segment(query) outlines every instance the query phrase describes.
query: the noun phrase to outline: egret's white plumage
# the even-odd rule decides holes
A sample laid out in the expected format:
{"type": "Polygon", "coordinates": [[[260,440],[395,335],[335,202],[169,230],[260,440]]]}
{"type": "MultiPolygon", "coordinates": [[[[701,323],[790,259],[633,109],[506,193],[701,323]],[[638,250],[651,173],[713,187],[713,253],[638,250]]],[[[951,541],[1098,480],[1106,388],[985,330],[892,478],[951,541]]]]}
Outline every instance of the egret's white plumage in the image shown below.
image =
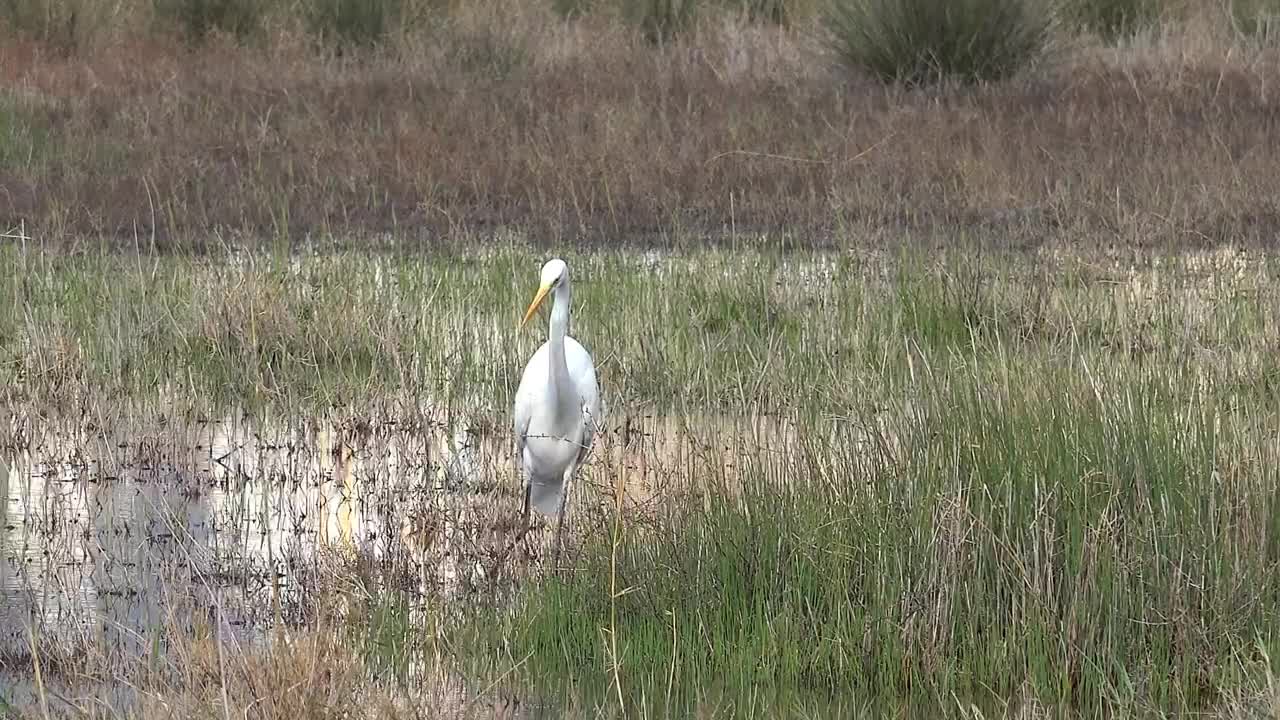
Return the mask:
{"type": "Polygon", "coordinates": [[[525,368],[515,395],[513,421],[517,455],[525,477],[524,522],[527,528],[529,506],[557,519],[557,551],[573,477],[577,469],[585,460],[601,422],[603,410],[592,357],[580,343],[568,335],[570,316],[571,290],[567,264],[558,258],[548,261],[542,268],[540,286],[521,323],[521,328],[531,318],[548,295],[552,298],[548,340],[535,351],[525,368]]]}

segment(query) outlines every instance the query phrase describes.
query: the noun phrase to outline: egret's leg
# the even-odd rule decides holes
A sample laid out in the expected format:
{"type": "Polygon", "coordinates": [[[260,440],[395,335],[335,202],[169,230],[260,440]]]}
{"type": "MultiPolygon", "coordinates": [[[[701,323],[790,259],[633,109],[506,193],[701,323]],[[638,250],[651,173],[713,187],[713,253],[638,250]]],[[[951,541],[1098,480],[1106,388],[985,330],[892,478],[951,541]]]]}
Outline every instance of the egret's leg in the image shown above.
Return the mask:
{"type": "Polygon", "coordinates": [[[496,578],[497,574],[509,555],[521,541],[526,538],[530,528],[529,517],[531,486],[526,480],[524,488],[524,496],[521,526],[512,542],[501,552],[488,572],[489,578],[496,578]]]}
{"type": "Polygon", "coordinates": [[[531,484],[532,477],[523,463],[523,457],[521,459],[518,476],[522,479],[524,492],[521,516],[521,524],[512,547],[527,537],[530,529],[530,514],[532,483],[531,484]]]}
{"type": "Polygon", "coordinates": [[[522,530],[528,531],[529,523],[530,502],[531,494],[531,485],[527,480],[524,484],[524,495],[522,511],[522,521],[521,526],[522,530]]]}
{"type": "Polygon", "coordinates": [[[554,538],[555,546],[553,553],[553,565],[558,566],[560,554],[562,550],[566,511],[569,499],[573,478],[577,463],[573,463],[565,473],[562,485],[561,495],[557,510],[557,525],[554,538]]]}

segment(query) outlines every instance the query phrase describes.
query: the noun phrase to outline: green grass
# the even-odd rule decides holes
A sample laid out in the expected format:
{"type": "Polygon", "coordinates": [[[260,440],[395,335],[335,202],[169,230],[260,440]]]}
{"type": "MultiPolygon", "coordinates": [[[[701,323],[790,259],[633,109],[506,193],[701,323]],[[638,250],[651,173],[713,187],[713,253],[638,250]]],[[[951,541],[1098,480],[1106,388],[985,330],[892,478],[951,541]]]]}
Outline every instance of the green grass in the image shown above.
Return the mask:
{"type": "MultiPolygon", "coordinates": [[[[284,410],[321,408],[334,403],[404,392],[466,391],[468,395],[494,398],[504,408],[520,365],[546,332],[516,332],[516,322],[534,287],[538,257],[517,251],[488,260],[437,257],[416,261],[349,256],[305,261],[294,272],[258,256],[252,266],[234,269],[176,257],[132,258],[127,256],[43,258],[9,249],[3,260],[20,271],[6,275],[0,293],[14,301],[0,317],[1,356],[10,381],[20,372],[27,379],[14,390],[26,398],[58,399],[63,388],[87,388],[104,397],[157,398],[154,391],[168,382],[175,395],[221,406],[231,403],[284,410]]],[[[765,405],[782,406],[809,389],[784,371],[761,375],[744,360],[779,353],[780,344],[821,344],[827,326],[804,322],[794,298],[781,297],[759,280],[742,281],[747,269],[725,256],[709,255],[696,264],[674,263],[667,278],[637,270],[636,263],[622,256],[604,256],[573,263],[578,307],[574,328],[597,355],[616,392],[671,408],[679,403],[726,408],[752,395],[765,405]],[[696,308],[694,332],[686,330],[690,307],[696,308]],[[636,304],[650,314],[637,326],[636,304]],[[729,341],[742,352],[715,351],[729,341]]],[[[859,312],[856,285],[833,289],[852,301],[842,313],[859,312]]]]}
{"type": "Polygon", "coordinates": [[[1095,34],[1109,43],[1127,38],[1155,25],[1162,11],[1171,5],[1161,0],[1062,0],[1060,6],[1061,15],[1065,21],[1079,28],[1095,34]]]}
{"type": "MultiPolygon", "coordinates": [[[[1136,257],[1123,264],[1101,254],[984,254],[960,250],[940,254],[852,252],[833,257],[704,251],[669,257],[651,268],[629,254],[568,254],[575,290],[574,332],[594,353],[615,416],[662,412],[682,419],[708,448],[729,446],[733,469],[709,458],[667,467],[657,500],[642,510],[625,505],[617,536],[588,523],[574,571],[496,595],[436,613],[442,643],[479,688],[495,684],[591,707],[684,718],[699,705],[737,716],[958,715],[972,704],[990,718],[1037,708],[1062,716],[1170,717],[1208,710],[1232,712],[1266,696],[1260,686],[1280,656],[1280,461],[1275,446],[1280,394],[1274,259],[1240,254],[1136,257]],[[742,419],[760,412],[783,414],[802,431],[781,448],[767,436],[725,435],[702,422],[718,414],[742,419]]],[[[10,404],[182,412],[240,403],[292,417],[338,405],[371,409],[387,398],[416,397],[451,402],[502,427],[519,370],[546,331],[514,328],[533,291],[541,254],[515,246],[485,254],[307,256],[290,262],[253,255],[240,264],[172,256],[48,256],[5,249],[0,320],[0,368],[10,404]]],[[[363,663],[380,677],[399,678],[430,653],[401,596],[375,594],[350,631],[363,663]]],[[[610,520],[609,499],[583,495],[592,517],[610,520]]],[[[617,479],[606,463],[591,480],[606,486],[617,479]]]]}
{"type": "Polygon", "coordinates": [[[38,167],[50,149],[48,135],[38,115],[25,103],[19,98],[5,93],[0,93],[0,170],[34,169],[38,167]]]}
{"type": "MultiPolygon", "coordinates": [[[[753,254],[748,262],[728,252],[702,251],[668,259],[652,271],[626,253],[568,254],[575,282],[574,331],[595,353],[612,395],[624,404],[642,403],[666,410],[846,413],[908,371],[908,351],[937,359],[959,351],[974,357],[1088,357],[1128,367],[1175,357],[1181,369],[1192,352],[1214,353],[1226,361],[1195,363],[1216,382],[1248,389],[1273,376],[1265,338],[1275,325],[1269,289],[1237,279],[1226,286],[1209,274],[1141,260],[1133,287],[1126,268],[1101,268],[1081,261],[1026,262],[1013,253],[969,260],[960,253],[940,261],[917,255],[885,260],[857,253],[811,257],[753,254]]],[[[0,367],[10,393],[22,400],[58,400],[62,390],[81,389],[97,396],[141,400],[188,398],[197,404],[267,406],[280,411],[312,411],[338,403],[413,393],[452,392],[491,399],[504,408],[518,371],[546,330],[515,328],[543,257],[525,249],[500,250],[488,255],[381,256],[346,254],[301,259],[292,265],[257,254],[240,264],[170,255],[47,256],[7,246],[0,258],[11,270],[0,281],[0,296],[10,300],[0,312],[0,367]]],[[[1250,278],[1269,278],[1270,265],[1256,263],[1250,278]]]]}
{"type": "MultiPolygon", "coordinates": [[[[1231,393],[1199,386],[1200,370],[1155,364],[1145,370],[1095,354],[1023,357],[990,345],[977,355],[956,344],[921,356],[926,370],[915,383],[884,377],[901,453],[860,450],[850,432],[811,438],[797,451],[775,458],[765,446],[738,459],[748,468],[740,486],[728,488],[692,472],[681,487],[710,484],[711,501],[673,501],[652,527],[638,527],[620,549],[618,573],[629,592],[618,598],[616,633],[627,701],[670,697],[677,708],[709,691],[744,702],[757,696],[802,703],[821,699],[844,713],[852,697],[878,713],[955,698],[992,712],[1021,699],[1081,716],[1133,713],[1146,706],[1177,714],[1210,708],[1244,681],[1243,670],[1280,651],[1280,589],[1272,580],[1280,562],[1280,477],[1268,438],[1275,430],[1276,400],[1236,408],[1231,393]]],[[[552,684],[574,677],[579,687],[608,690],[610,667],[600,628],[611,628],[608,584],[611,544],[602,536],[590,546],[580,572],[529,592],[525,605],[501,627],[480,622],[464,642],[525,655],[533,681],[552,684]]]]}

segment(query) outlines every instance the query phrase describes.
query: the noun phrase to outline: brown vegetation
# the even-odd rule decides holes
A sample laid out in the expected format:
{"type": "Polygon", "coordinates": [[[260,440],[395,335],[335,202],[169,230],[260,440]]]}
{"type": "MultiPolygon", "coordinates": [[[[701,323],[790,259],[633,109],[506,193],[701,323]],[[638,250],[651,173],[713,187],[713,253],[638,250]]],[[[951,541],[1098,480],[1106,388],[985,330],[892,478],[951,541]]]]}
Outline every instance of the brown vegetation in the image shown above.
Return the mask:
{"type": "Polygon", "coordinates": [[[165,654],[105,662],[101,645],[85,649],[86,657],[64,658],[43,651],[23,657],[0,656],[0,682],[13,683],[0,703],[0,716],[13,719],[88,718],[100,719],[211,718],[233,717],[266,720],[341,718],[433,718],[456,720],[475,718],[518,718],[521,702],[506,692],[467,692],[456,675],[444,670],[442,662],[421,663],[402,674],[370,672],[370,654],[388,653],[365,638],[345,631],[341,624],[323,620],[317,625],[273,633],[268,643],[220,636],[209,626],[190,628],[168,625],[156,629],[156,645],[165,647],[165,654]]]}
{"type": "Polygon", "coordinates": [[[1272,183],[1280,161],[1280,101],[1273,85],[1280,63],[1276,50],[1234,34],[1224,13],[1206,12],[1162,25],[1117,48],[1065,37],[1047,59],[1010,81],[974,88],[903,90],[841,68],[826,52],[816,20],[779,28],[725,12],[702,13],[691,31],[655,48],[636,27],[607,12],[566,21],[543,4],[492,0],[449,10],[378,49],[339,55],[319,52],[304,32],[276,27],[258,42],[218,38],[191,48],[176,34],[117,30],[66,53],[39,40],[5,38],[0,56],[0,223],[47,242],[102,236],[145,243],[209,237],[209,231],[278,239],[394,232],[423,240],[453,231],[519,227],[541,241],[596,243],[765,232],[819,245],[911,229],[944,242],[973,236],[1015,246],[1056,240],[1131,245],[1233,241],[1271,243],[1280,225],[1272,183]]]}

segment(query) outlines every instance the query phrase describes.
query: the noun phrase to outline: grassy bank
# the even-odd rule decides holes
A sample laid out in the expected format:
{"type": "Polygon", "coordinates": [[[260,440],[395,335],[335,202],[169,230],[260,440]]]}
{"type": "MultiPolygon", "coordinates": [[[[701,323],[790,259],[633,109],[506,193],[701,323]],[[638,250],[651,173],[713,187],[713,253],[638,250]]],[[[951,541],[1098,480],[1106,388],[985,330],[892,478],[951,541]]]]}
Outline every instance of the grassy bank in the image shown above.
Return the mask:
{"type": "MultiPolygon", "coordinates": [[[[566,253],[576,280],[574,329],[597,354],[599,369],[621,406],[648,406],[662,412],[783,412],[799,408],[840,416],[882,394],[901,376],[922,371],[905,359],[945,357],[958,348],[978,358],[1008,352],[1061,361],[1077,356],[1142,368],[1153,356],[1184,359],[1171,368],[1191,379],[1203,372],[1226,388],[1266,392],[1273,378],[1268,342],[1275,326],[1270,255],[1227,250],[1189,255],[1043,249],[1039,252],[982,251],[971,245],[950,251],[864,250],[820,255],[707,250],[668,255],[566,253]]],[[[255,253],[228,258],[122,254],[61,255],[5,249],[0,332],[4,391],[8,402],[63,405],[135,403],[218,410],[232,405],[289,413],[421,395],[459,398],[505,410],[521,367],[544,333],[516,326],[543,256],[516,243],[504,249],[417,256],[341,253],[283,259],[255,253]]]]}
{"type": "Polygon", "coordinates": [[[1164,368],[1138,371],[1008,356],[962,357],[933,355],[931,377],[885,396],[902,419],[888,424],[880,443],[856,442],[852,430],[807,439],[801,452],[776,456],[767,445],[743,456],[739,482],[690,473],[685,482],[702,490],[662,508],[656,519],[626,527],[615,546],[604,536],[588,549],[585,571],[528,593],[528,603],[496,628],[486,616],[466,640],[525,663],[529,676],[552,686],[571,677],[605,703],[616,692],[634,706],[668,706],[677,716],[696,699],[718,703],[735,714],[757,704],[820,716],[957,713],[971,704],[994,717],[1050,711],[1057,716],[1177,715],[1227,707],[1280,649],[1274,631],[1280,600],[1272,580],[1280,550],[1273,422],[1255,403],[1239,408],[1164,368]],[[902,396],[914,390],[920,399],[906,416],[902,396]]]}
{"type": "MultiPolygon", "coordinates": [[[[408,699],[412,668],[448,667],[475,688],[502,687],[530,704],[573,697],[582,714],[623,704],[635,712],[776,717],[802,711],[819,717],[882,712],[1001,716],[1176,716],[1200,710],[1228,718],[1275,714],[1280,597],[1273,579],[1280,559],[1274,261],[1268,256],[1227,251],[1173,256],[1067,252],[932,255],[865,252],[822,257],[705,251],[664,258],[605,253],[569,256],[575,283],[574,331],[595,352],[612,410],[611,427],[655,412],[678,419],[703,450],[684,460],[663,458],[656,443],[637,450],[661,477],[638,489],[634,467],[605,463],[591,469],[570,573],[448,603],[426,603],[434,620],[410,622],[405,597],[372,589],[333,631],[369,638],[367,653],[335,655],[360,683],[408,699]],[[726,436],[709,419],[765,412],[789,419],[791,430],[726,436]],[[632,493],[618,514],[610,487],[632,493]]],[[[542,331],[514,331],[541,256],[516,246],[500,251],[440,257],[332,256],[281,261],[111,255],[82,257],[11,253],[0,335],[8,407],[134,424],[154,434],[179,418],[238,403],[276,417],[302,417],[342,402],[348,415],[385,418],[418,402],[455,404],[505,441],[506,411],[517,373],[542,331]]],[[[154,688],[221,708],[219,676],[244,693],[224,702],[238,714],[254,693],[252,679],[220,671],[154,688]]],[[[305,672],[295,682],[319,692],[321,683],[305,672]]]]}
{"type": "Polygon", "coordinates": [[[93,25],[96,35],[64,53],[29,32],[10,33],[0,52],[0,222],[61,246],[94,243],[196,247],[358,237],[368,244],[387,232],[427,246],[459,233],[515,228],[545,243],[674,245],[761,234],[796,245],[840,245],[842,238],[913,233],[942,241],[964,234],[1006,246],[1034,246],[1046,241],[1149,247],[1231,241],[1270,244],[1280,226],[1270,182],[1277,164],[1276,54],[1261,36],[1242,33],[1222,8],[1171,9],[1115,41],[1062,25],[1044,58],[1001,82],[908,89],[843,63],[827,41],[828,26],[811,11],[782,26],[707,3],[671,41],[653,45],[627,14],[602,8],[564,18],[550,4],[489,1],[438,6],[372,47],[338,54],[315,41],[299,11],[271,16],[257,41],[214,35],[196,44],[136,3],[93,25]]]}

